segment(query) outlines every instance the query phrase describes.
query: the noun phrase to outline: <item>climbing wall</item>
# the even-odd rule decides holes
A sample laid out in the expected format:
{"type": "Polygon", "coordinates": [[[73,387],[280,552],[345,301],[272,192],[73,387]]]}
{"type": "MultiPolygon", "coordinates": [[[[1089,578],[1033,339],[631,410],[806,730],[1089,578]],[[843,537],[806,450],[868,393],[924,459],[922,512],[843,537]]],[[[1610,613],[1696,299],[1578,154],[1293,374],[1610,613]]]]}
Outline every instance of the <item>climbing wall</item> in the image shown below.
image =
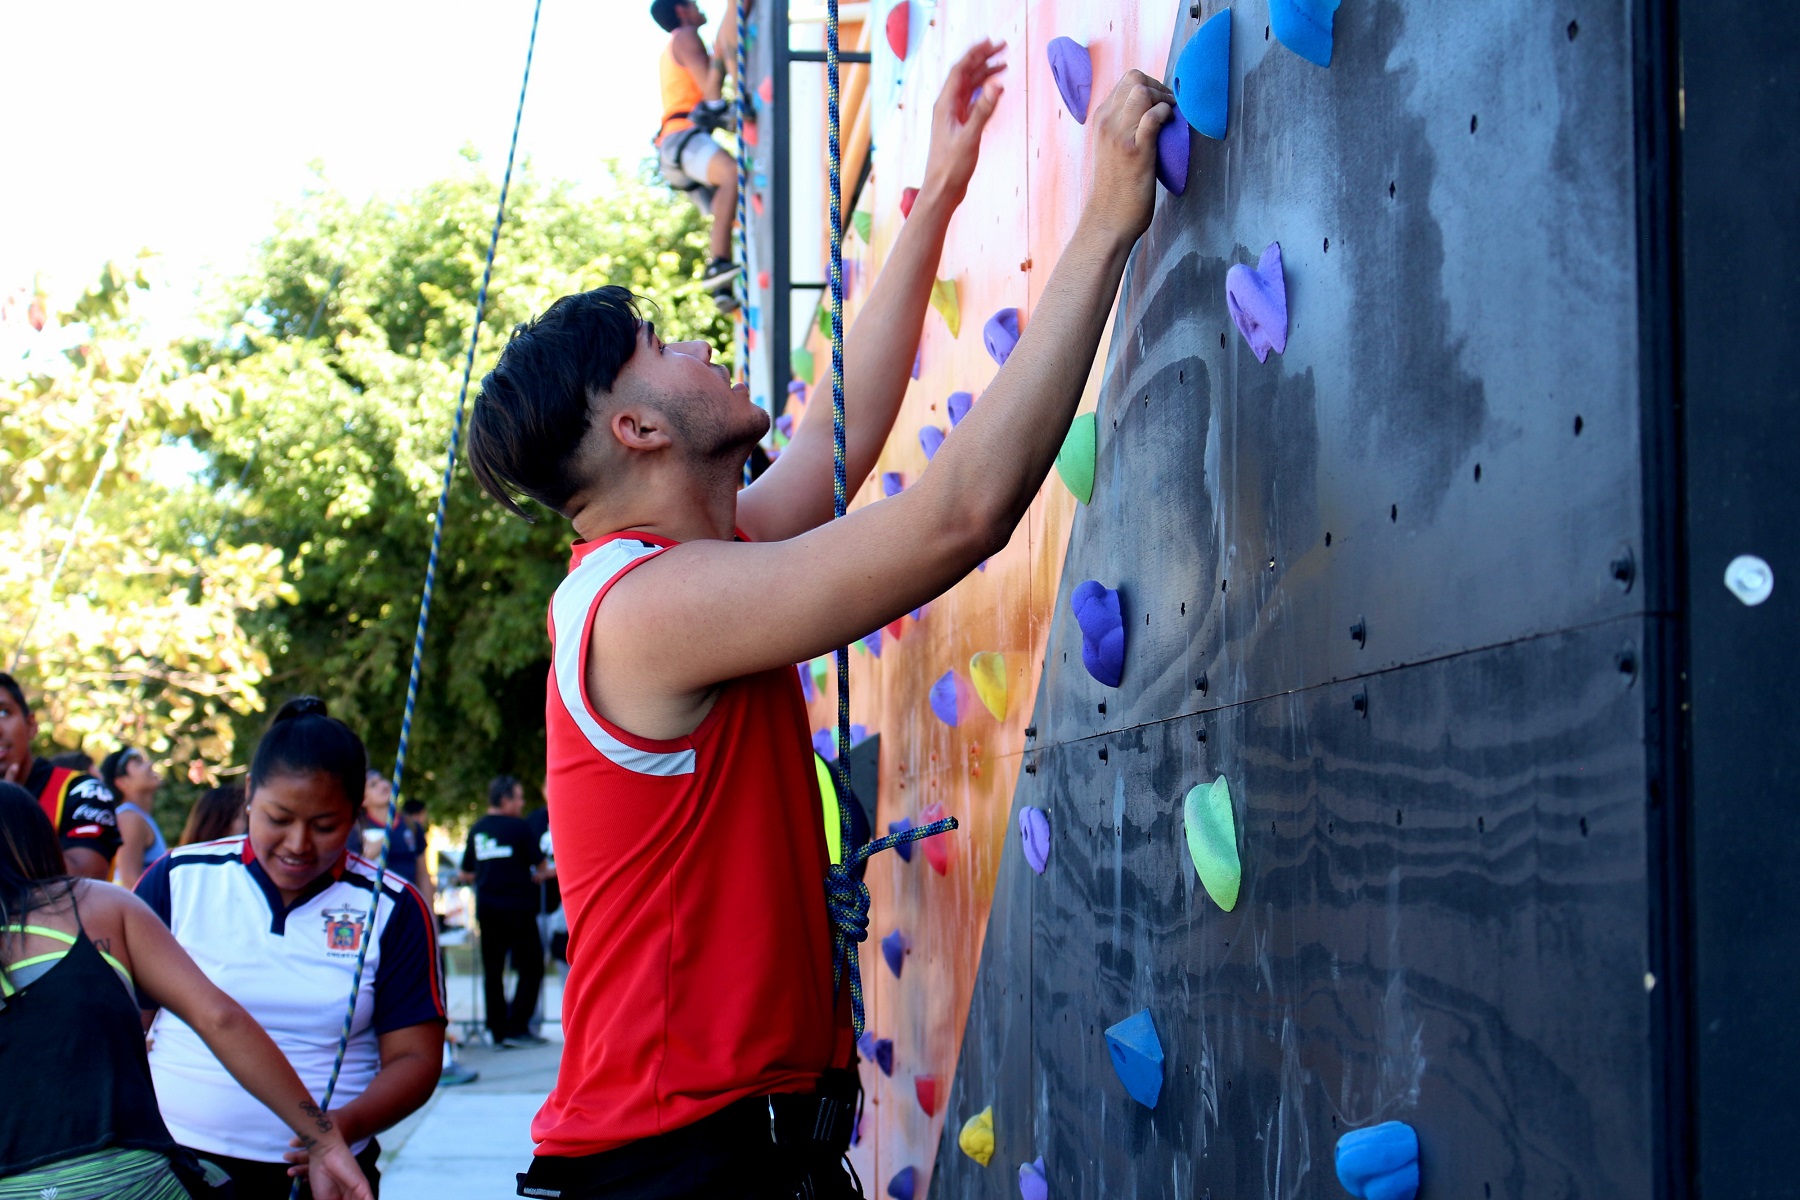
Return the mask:
{"type": "MultiPolygon", "coordinates": [[[[871,1189],[960,1197],[1020,1195],[1017,1168],[1040,1158],[1053,1197],[1345,1196],[1332,1164],[1340,1136],[1392,1120],[1416,1129],[1427,1197],[1651,1196],[1657,1185],[1661,959],[1653,925],[1667,857],[1646,768],[1647,655],[1667,620],[1643,603],[1638,280],[1630,28],[1622,4],[1344,0],[1329,70],[1302,59],[1272,36],[1270,0],[1231,9],[1228,136],[1194,139],[1186,194],[1160,191],[1154,223],[1133,257],[1083,411],[1096,414],[1095,485],[1083,506],[1053,477],[1009,547],[951,593],[853,657],[853,718],[882,735],[877,829],[938,804],[962,821],[939,869],[922,850],[872,863],[873,938],[901,935],[898,977],[869,946],[871,1034],[892,1041],[892,1075],[864,1066],[870,1105],[854,1160],[871,1189]],[[1227,270],[1256,261],[1279,241],[1292,331],[1285,351],[1259,363],[1226,312],[1227,270]],[[1116,688],[1088,672],[1070,600],[1086,580],[1118,591],[1126,652],[1116,688]],[[1155,1108],[1135,1101],[1109,1057],[1106,1028],[1146,1010],[1162,1054],[1155,1108]],[[1025,806],[1047,815],[1049,861],[1034,872],[1014,831],[1025,806]],[[995,1152],[985,1167],[958,1148],[958,1129],[991,1105],[995,1152]],[[1228,912],[1196,871],[1236,857],[1242,880],[1228,912]],[[1006,696],[974,693],[971,656],[1002,654],[1006,696]],[[1187,837],[1210,799],[1227,832],[1193,854],[1187,837]]],[[[863,504],[922,473],[921,425],[949,428],[947,397],[982,390],[996,372],[979,339],[989,314],[1017,306],[1026,322],[1081,208],[1092,134],[1070,119],[1046,64],[1049,40],[1066,35],[1091,47],[1096,103],[1130,64],[1164,75],[1220,4],[912,3],[905,63],[876,61],[900,100],[877,124],[870,245],[853,248],[860,292],[900,228],[899,193],[922,173],[928,106],[949,61],[980,35],[1007,38],[1011,67],[970,198],[952,228],[942,273],[957,285],[962,335],[928,315],[918,381],[863,504]]],[[[815,728],[831,724],[829,685],[812,706],[815,728]]]]}

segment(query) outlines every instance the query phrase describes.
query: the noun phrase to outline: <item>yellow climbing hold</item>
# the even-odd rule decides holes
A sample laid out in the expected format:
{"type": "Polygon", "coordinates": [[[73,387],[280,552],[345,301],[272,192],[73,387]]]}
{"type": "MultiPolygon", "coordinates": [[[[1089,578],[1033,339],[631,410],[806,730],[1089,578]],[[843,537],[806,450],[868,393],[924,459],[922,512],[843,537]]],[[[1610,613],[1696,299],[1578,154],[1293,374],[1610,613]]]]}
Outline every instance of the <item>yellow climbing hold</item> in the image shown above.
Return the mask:
{"type": "Polygon", "coordinates": [[[983,1167],[988,1166],[994,1154],[995,1142],[992,1105],[965,1121],[959,1134],[958,1143],[963,1152],[983,1167]]]}
{"type": "Polygon", "coordinates": [[[960,304],[958,287],[955,280],[938,279],[933,282],[930,300],[932,306],[944,320],[953,338],[960,337],[960,304]]]}
{"type": "Polygon", "coordinates": [[[969,673],[976,691],[983,704],[998,721],[1005,721],[1009,698],[1005,659],[1002,653],[994,652],[978,652],[972,656],[969,665],[969,673]]]}

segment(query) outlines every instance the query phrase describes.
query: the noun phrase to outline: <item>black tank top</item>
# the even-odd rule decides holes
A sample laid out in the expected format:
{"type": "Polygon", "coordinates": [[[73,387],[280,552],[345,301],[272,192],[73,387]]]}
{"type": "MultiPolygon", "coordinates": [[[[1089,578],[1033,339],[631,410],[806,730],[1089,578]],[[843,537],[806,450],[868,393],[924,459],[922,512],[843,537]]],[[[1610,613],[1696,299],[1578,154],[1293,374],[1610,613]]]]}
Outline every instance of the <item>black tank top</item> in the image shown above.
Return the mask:
{"type": "Polygon", "coordinates": [[[0,1014],[0,1075],[6,1095],[0,1106],[0,1177],[66,1158],[112,1147],[150,1150],[181,1157],[158,1111],[137,1004],[83,930],[65,956],[43,975],[6,999],[0,1014]]]}

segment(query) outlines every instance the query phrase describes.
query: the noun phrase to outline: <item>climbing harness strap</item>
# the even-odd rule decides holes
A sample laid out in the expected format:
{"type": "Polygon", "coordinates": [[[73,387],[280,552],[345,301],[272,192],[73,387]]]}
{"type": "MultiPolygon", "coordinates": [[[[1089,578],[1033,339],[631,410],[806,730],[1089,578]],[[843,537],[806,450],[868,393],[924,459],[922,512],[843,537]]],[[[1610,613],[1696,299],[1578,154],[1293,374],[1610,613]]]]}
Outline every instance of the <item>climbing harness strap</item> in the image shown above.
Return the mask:
{"type": "MultiPolygon", "coordinates": [[[[848,646],[835,650],[837,674],[837,756],[833,765],[838,784],[841,844],[846,848],[841,861],[829,867],[826,883],[828,912],[833,932],[833,993],[847,977],[851,991],[853,1031],[860,1038],[866,1022],[857,946],[868,937],[870,894],[865,882],[855,874],[857,865],[883,850],[958,828],[954,817],[878,838],[852,850],[850,808],[855,802],[849,775],[850,731],[848,646]]],[[[828,0],[827,36],[830,227],[829,279],[831,306],[834,520],[848,511],[843,358],[842,190],[841,185],[839,14],[838,0],[828,0]]]]}
{"type": "MultiPolygon", "coordinates": [[[[508,154],[477,299],[434,520],[426,573],[414,641],[386,825],[390,831],[394,827],[401,802],[408,745],[421,675],[423,654],[450,493],[459,453],[469,387],[513,171],[519,134],[535,48],[542,0],[534,0],[533,15],[508,154]]],[[[368,947],[375,940],[389,847],[385,837],[376,864],[366,928],[369,932],[358,951],[337,1050],[320,1107],[328,1110],[343,1066],[352,1029],[368,947]]],[[[290,1200],[298,1196],[299,1178],[290,1189],[290,1200]]]]}

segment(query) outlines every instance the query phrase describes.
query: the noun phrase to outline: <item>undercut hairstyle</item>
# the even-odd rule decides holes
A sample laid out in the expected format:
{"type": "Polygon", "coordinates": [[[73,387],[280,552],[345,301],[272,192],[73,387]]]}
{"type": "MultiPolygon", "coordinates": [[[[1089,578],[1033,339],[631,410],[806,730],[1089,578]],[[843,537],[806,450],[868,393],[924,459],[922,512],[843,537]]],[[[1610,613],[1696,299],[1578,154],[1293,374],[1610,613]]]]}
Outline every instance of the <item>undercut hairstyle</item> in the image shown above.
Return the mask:
{"type": "Polygon", "coordinates": [[[611,393],[619,375],[637,348],[642,322],[637,298],[624,287],[609,286],[561,297],[534,320],[515,327],[493,370],[483,380],[470,419],[468,452],[471,470],[482,489],[516,515],[533,520],[519,500],[530,499],[563,514],[581,485],[572,475],[572,464],[589,429],[595,396],[611,393]]]}
{"type": "Polygon", "coordinates": [[[31,707],[27,701],[22,687],[13,676],[5,672],[0,672],[0,689],[8,693],[22,712],[31,712],[31,707]]]}
{"type": "Polygon", "coordinates": [[[519,785],[519,781],[511,775],[500,775],[491,781],[488,788],[488,801],[490,809],[499,807],[509,799],[513,792],[519,785]]]}
{"type": "Polygon", "coordinates": [[[681,25],[678,11],[688,0],[653,0],[650,9],[650,15],[665,32],[673,32],[681,25]]]}
{"type": "Polygon", "coordinates": [[[360,811],[368,762],[363,742],[344,722],[330,716],[325,702],[313,696],[302,696],[287,701],[277,713],[257,747],[250,769],[248,790],[251,795],[270,777],[315,774],[324,774],[338,781],[346,805],[353,813],[360,811]]]}

